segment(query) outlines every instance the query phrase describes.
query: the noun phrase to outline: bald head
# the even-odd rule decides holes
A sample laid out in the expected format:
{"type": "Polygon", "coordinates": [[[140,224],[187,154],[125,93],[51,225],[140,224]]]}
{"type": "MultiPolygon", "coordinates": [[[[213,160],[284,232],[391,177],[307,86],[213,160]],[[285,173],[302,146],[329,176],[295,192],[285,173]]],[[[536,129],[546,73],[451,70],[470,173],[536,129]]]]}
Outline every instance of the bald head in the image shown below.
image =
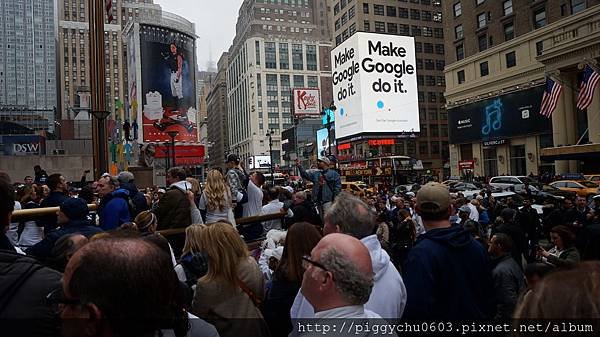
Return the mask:
{"type": "Polygon", "coordinates": [[[370,275],[373,273],[372,268],[372,264],[369,252],[365,245],[359,240],[351,236],[338,233],[333,233],[322,238],[315,248],[321,255],[325,252],[332,250],[332,249],[348,259],[358,270],[360,272],[366,275],[370,275]]]}

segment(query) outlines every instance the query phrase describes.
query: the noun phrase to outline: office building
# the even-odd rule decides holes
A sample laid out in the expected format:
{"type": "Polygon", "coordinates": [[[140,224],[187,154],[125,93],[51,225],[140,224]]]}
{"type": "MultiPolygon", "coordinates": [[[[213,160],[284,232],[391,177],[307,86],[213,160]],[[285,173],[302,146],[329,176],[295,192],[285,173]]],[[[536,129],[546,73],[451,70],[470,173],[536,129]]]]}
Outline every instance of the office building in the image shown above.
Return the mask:
{"type": "Polygon", "coordinates": [[[207,159],[209,167],[213,168],[218,167],[224,167],[225,153],[229,151],[228,124],[227,93],[227,81],[228,53],[226,52],[221,55],[217,65],[217,74],[213,78],[209,92],[206,98],[207,109],[208,142],[206,145],[208,154],[207,159]]]}
{"type": "Polygon", "coordinates": [[[475,176],[516,175],[553,173],[595,172],[600,169],[600,121],[597,113],[600,108],[599,87],[594,94],[592,103],[585,111],[577,110],[576,104],[584,69],[588,65],[597,70],[600,51],[600,0],[576,0],[536,1],[516,0],[494,1],[486,0],[462,1],[443,2],[445,30],[450,35],[446,42],[446,95],[450,133],[450,152],[452,176],[459,176],[470,170],[475,176]],[[540,115],[541,101],[547,77],[562,85],[562,92],[550,119],[540,115]]]}

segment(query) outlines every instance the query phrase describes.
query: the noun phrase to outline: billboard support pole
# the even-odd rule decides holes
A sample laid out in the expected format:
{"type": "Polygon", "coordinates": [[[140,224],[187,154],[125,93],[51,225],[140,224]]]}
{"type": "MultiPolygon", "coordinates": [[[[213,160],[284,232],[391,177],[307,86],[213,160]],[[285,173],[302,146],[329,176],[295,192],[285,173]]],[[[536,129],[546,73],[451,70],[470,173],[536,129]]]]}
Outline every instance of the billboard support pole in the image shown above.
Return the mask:
{"type": "Polygon", "coordinates": [[[108,167],[106,145],[106,118],[110,113],[106,107],[105,86],[105,62],[104,39],[104,1],[89,1],[88,6],[89,24],[90,54],[91,104],[91,110],[94,117],[92,124],[93,159],[94,169],[93,175],[95,180],[99,179],[104,172],[108,172],[108,167]]]}

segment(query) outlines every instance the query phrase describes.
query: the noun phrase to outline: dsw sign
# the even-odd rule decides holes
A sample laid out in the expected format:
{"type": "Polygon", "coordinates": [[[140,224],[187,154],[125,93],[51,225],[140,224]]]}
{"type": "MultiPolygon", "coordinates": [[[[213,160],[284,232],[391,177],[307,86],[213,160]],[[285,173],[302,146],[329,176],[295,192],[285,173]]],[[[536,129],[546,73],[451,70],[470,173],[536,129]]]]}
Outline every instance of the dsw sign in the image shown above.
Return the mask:
{"type": "Polygon", "coordinates": [[[40,143],[26,143],[24,144],[13,144],[13,151],[16,155],[18,153],[28,154],[39,153],[40,151],[40,143]]]}

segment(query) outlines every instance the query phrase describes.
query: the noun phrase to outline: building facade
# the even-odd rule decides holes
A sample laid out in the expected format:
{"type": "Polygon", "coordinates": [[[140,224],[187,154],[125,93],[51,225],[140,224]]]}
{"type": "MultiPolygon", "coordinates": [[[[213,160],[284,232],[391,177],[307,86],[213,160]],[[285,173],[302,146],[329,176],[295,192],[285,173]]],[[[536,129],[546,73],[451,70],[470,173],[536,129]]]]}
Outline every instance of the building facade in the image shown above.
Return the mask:
{"type": "Polygon", "coordinates": [[[425,173],[428,169],[433,176],[441,176],[449,174],[443,170],[448,164],[448,133],[447,118],[444,108],[445,101],[443,95],[445,87],[444,69],[445,61],[444,31],[441,0],[361,0],[357,1],[329,0],[329,5],[333,10],[331,25],[332,38],[337,46],[358,31],[407,36],[414,36],[417,61],[417,73],[420,123],[421,133],[403,138],[386,137],[385,141],[368,141],[380,138],[376,135],[347,143],[338,148],[339,153],[338,158],[341,164],[347,168],[367,166],[372,161],[379,157],[388,157],[394,155],[406,156],[421,160],[425,173]]]}
{"type": "Polygon", "coordinates": [[[56,25],[54,4],[53,0],[2,0],[0,4],[0,46],[0,121],[12,122],[36,131],[45,131],[54,132],[55,109],[57,104],[56,71],[57,60],[56,55],[56,36],[55,31],[56,25]]]}
{"type": "Polygon", "coordinates": [[[239,154],[242,159],[260,155],[268,155],[270,150],[267,133],[271,131],[273,142],[273,160],[275,165],[282,163],[281,132],[293,126],[291,94],[292,88],[319,88],[321,92],[321,103],[328,104],[332,101],[330,64],[329,55],[331,47],[329,40],[328,12],[325,0],[312,1],[304,0],[292,0],[285,3],[261,0],[245,0],[240,8],[234,41],[229,51],[229,66],[227,74],[229,140],[230,152],[239,154]]]}
{"type": "Polygon", "coordinates": [[[206,145],[208,152],[208,164],[211,168],[224,166],[225,154],[229,149],[228,124],[227,93],[227,81],[228,53],[226,52],[221,55],[217,65],[217,73],[210,86],[210,90],[206,98],[207,108],[208,143],[206,145]]]}
{"type": "Polygon", "coordinates": [[[600,2],[595,0],[579,1],[533,1],[518,0],[496,1],[464,1],[444,2],[445,30],[454,35],[447,40],[446,95],[450,133],[450,152],[452,176],[459,176],[470,170],[475,176],[516,175],[555,173],[594,172],[600,169],[600,121],[597,117],[600,106],[599,92],[597,87],[591,106],[583,112],[575,108],[584,66],[589,65],[596,69],[600,55],[600,2]],[[546,76],[562,84],[562,93],[550,119],[539,114],[546,76]]]}

